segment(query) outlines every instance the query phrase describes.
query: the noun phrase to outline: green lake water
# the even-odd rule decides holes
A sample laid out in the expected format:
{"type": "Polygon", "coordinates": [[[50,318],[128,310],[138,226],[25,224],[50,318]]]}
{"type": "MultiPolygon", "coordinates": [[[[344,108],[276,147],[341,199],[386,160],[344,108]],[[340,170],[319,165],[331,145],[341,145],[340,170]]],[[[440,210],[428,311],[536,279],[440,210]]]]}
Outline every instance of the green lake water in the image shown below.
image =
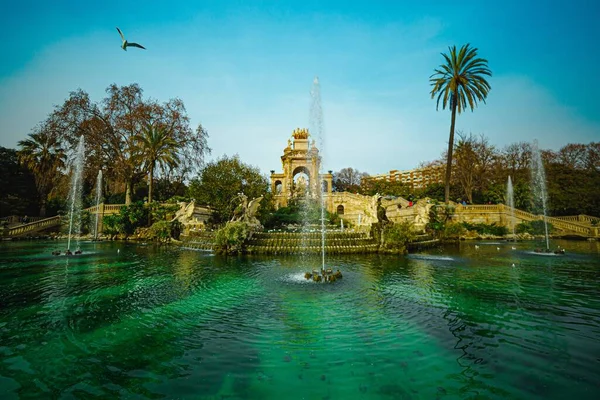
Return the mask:
{"type": "Polygon", "coordinates": [[[332,284],[306,282],[303,272],[319,267],[320,259],[282,256],[226,258],[188,249],[111,242],[82,244],[82,256],[51,256],[52,250],[66,248],[65,242],[23,242],[0,243],[0,399],[37,398],[83,399],[104,398],[160,399],[530,399],[596,399],[600,392],[600,242],[552,241],[568,250],[565,256],[544,256],[532,254],[533,243],[471,242],[404,256],[357,255],[326,257],[327,266],[342,271],[343,279],[332,284]]]}

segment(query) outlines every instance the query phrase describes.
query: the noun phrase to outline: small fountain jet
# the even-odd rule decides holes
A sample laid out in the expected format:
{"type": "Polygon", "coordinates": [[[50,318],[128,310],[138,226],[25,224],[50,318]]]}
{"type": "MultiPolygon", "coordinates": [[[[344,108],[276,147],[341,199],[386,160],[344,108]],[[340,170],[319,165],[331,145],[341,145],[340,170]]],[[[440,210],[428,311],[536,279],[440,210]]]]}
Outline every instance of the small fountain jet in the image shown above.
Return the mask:
{"type": "Polygon", "coordinates": [[[124,36],[120,29],[117,26],[116,28],[120,35],[122,40],[122,44],[121,46],[123,50],[127,51],[127,47],[135,47],[143,49],[145,49],[146,48],[141,45],[136,43],[130,42],[127,41],[124,36]]]}

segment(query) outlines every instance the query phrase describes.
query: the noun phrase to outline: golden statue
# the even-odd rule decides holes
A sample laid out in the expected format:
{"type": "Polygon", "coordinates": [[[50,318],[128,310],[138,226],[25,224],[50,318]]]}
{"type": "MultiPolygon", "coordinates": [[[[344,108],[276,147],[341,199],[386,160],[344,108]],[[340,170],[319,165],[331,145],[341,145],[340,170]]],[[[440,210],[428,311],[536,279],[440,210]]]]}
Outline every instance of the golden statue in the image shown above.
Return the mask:
{"type": "Polygon", "coordinates": [[[308,139],[309,136],[308,129],[304,128],[297,128],[293,131],[293,135],[294,139],[308,139]]]}

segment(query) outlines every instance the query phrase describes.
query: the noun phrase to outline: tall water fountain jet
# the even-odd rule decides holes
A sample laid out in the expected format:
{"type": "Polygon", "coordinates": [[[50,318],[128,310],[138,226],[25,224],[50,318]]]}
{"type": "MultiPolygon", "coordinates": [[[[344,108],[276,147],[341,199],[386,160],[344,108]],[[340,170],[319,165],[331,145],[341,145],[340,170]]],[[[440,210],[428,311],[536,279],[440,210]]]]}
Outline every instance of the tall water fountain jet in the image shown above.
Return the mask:
{"type": "Polygon", "coordinates": [[[69,229],[67,249],[70,250],[71,239],[73,234],[77,234],[77,247],[79,247],[79,236],[81,232],[81,221],[82,199],[83,173],[83,169],[85,150],[84,137],[80,135],[80,137],[76,151],[71,161],[71,170],[72,174],[71,179],[71,184],[68,201],[70,206],[69,219],[69,229]]]}
{"type": "Polygon", "coordinates": [[[100,214],[99,209],[99,205],[101,201],[102,197],[102,170],[99,170],[97,177],[96,186],[96,213],[94,233],[94,239],[97,240],[98,238],[98,230],[100,214]]]}
{"type": "Polygon", "coordinates": [[[507,184],[506,197],[507,205],[510,211],[510,222],[512,233],[512,237],[516,242],[515,229],[515,216],[514,197],[514,193],[512,181],[509,175],[507,184]]]}
{"type": "Polygon", "coordinates": [[[316,179],[317,183],[313,187],[318,188],[318,193],[320,202],[321,240],[322,270],[325,271],[325,195],[323,192],[323,187],[319,177],[322,176],[323,163],[322,156],[324,154],[323,131],[323,116],[321,100],[321,95],[319,79],[315,75],[311,92],[311,101],[309,121],[310,130],[314,137],[318,138],[319,142],[319,147],[321,151],[321,159],[319,163],[320,167],[316,179]]]}
{"type": "Polygon", "coordinates": [[[534,202],[538,202],[538,208],[541,202],[541,209],[543,213],[543,217],[545,232],[546,250],[549,251],[549,239],[547,221],[546,219],[547,215],[547,193],[545,172],[537,140],[534,140],[532,147],[531,173],[532,179],[532,186],[534,197],[534,202]]]}

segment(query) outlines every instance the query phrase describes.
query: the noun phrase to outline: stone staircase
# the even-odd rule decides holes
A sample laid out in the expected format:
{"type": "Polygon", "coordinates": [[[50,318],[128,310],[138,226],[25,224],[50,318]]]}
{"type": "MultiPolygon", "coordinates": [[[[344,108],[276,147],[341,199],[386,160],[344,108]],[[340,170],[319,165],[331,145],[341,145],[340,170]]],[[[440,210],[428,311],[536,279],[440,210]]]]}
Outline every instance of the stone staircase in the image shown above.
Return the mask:
{"type": "MultiPolygon", "coordinates": [[[[57,215],[48,218],[34,217],[28,217],[30,222],[24,224],[20,222],[22,217],[12,216],[1,218],[0,221],[5,224],[1,231],[1,236],[7,239],[38,236],[39,233],[51,230],[56,230],[60,228],[62,221],[65,217],[57,215]]],[[[87,208],[82,210],[94,215],[99,213],[103,216],[118,213],[124,204],[106,204],[101,203],[100,205],[87,208]]],[[[100,225],[102,223],[100,218],[100,225]]]]}
{"type": "Polygon", "coordinates": [[[2,236],[6,238],[31,237],[35,236],[41,232],[59,228],[61,224],[61,216],[55,216],[47,218],[39,219],[32,222],[11,226],[6,224],[2,232],[2,236]]]}
{"type": "Polygon", "coordinates": [[[180,238],[183,247],[197,250],[206,251],[210,251],[214,250],[214,232],[208,231],[203,231],[199,232],[194,232],[186,236],[182,235],[180,238]]]}
{"type": "Polygon", "coordinates": [[[429,234],[418,234],[413,240],[407,244],[407,250],[419,250],[434,247],[440,243],[440,239],[435,239],[429,234]]]}
{"type": "MultiPolygon", "coordinates": [[[[253,235],[247,247],[247,253],[252,254],[319,254],[322,252],[321,237],[321,232],[315,232],[306,233],[298,232],[261,232],[253,235]]],[[[376,252],[378,247],[374,241],[367,233],[355,232],[335,232],[327,231],[325,235],[325,254],[371,253],[376,252]]]]}

